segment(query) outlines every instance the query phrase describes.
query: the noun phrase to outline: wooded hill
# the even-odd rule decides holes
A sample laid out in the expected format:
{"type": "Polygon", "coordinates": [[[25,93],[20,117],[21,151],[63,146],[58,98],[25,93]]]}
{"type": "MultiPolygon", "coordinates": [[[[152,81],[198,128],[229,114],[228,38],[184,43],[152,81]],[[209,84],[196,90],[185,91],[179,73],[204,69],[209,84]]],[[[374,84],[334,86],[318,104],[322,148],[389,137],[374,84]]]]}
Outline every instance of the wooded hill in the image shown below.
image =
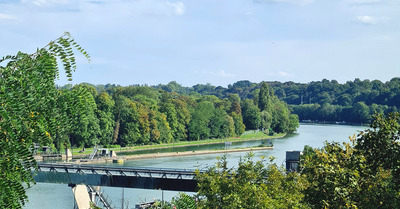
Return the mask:
{"type": "MultiPolygon", "coordinates": [[[[300,120],[325,121],[344,121],[352,123],[370,123],[372,115],[376,112],[386,114],[390,112],[397,112],[400,104],[400,78],[396,77],[384,83],[378,80],[363,80],[357,79],[341,84],[334,80],[330,80],[314,81],[309,83],[279,82],[266,82],[275,95],[281,100],[288,104],[292,112],[298,115],[300,120]]],[[[165,85],[157,85],[151,87],[169,92],[176,92],[181,95],[198,97],[202,95],[213,95],[221,99],[228,98],[233,94],[238,94],[241,100],[252,99],[256,104],[258,100],[261,83],[255,83],[246,80],[239,81],[225,88],[220,86],[213,86],[210,84],[198,84],[191,87],[185,87],[173,81],[165,85]]],[[[93,86],[99,91],[105,91],[111,94],[116,85],[99,85],[93,86]]]]}
{"type": "MultiPolygon", "coordinates": [[[[287,103],[290,107],[293,113],[298,115],[300,120],[339,121],[344,121],[352,123],[371,123],[371,116],[376,112],[386,114],[390,112],[397,112],[400,104],[400,78],[396,77],[385,83],[378,80],[363,80],[357,79],[341,84],[334,80],[329,81],[325,79],[308,83],[280,82],[266,82],[277,97],[287,103]]],[[[182,87],[175,82],[171,82],[166,85],[159,85],[154,87],[169,91],[174,91],[191,95],[198,93],[202,95],[214,95],[224,99],[231,94],[238,94],[242,100],[247,99],[251,99],[258,100],[259,90],[260,83],[253,83],[249,81],[238,81],[227,88],[211,86],[210,84],[204,85],[199,84],[192,87],[182,87]]]]}

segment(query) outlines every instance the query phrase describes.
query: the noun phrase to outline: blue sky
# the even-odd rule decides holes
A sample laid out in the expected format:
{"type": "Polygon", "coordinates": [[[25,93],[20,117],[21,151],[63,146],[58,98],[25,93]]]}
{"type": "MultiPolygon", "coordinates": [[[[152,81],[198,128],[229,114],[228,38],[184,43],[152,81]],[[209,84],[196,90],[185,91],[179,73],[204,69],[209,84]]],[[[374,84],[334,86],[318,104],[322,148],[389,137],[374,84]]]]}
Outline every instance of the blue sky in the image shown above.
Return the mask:
{"type": "MultiPolygon", "coordinates": [[[[87,50],[92,58],[92,63],[87,63],[83,56],[78,56],[78,68],[74,75],[73,84],[84,82],[96,84],[166,84],[171,81],[176,81],[185,86],[191,86],[199,83],[226,86],[240,80],[249,80],[253,82],[268,81],[292,81],[305,83],[325,79],[336,80],[342,83],[355,78],[386,81],[400,75],[400,1],[396,0],[179,0],[80,0],[0,0],[0,56],[15,54],[19,51],[31,53],[67,31],[71,33],[77,42],[87,50]]],[[[66,79],[59,79],[58,84],[67,84],[66,79]]]]}

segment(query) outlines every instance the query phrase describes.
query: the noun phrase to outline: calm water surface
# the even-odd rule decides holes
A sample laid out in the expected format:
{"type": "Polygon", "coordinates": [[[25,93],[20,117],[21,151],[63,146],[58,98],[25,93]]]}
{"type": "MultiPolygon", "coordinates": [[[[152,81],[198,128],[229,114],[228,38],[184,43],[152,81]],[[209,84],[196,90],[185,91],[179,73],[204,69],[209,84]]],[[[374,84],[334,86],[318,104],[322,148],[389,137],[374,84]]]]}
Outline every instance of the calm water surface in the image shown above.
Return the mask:
{"type": "MultiPolygon", "coordinates": [[[[283,165],[285,158],[285,152],[288,150],[302,150],[306,144],[316,148],[322,147],[325,141],[349,142],[349,136],[352,136],[362,130],[366,130],[366,127],[357,126],[335,125],[321,125],[301,124],[296,134],[289,135],[281,139],[272,139],[274,150],[264,150],[254,152],[255,156],[272,156],[276,157],[275,164],[283,165]]],[[[74,201],[71,189],[67,185],[59,184],[52,184],[38,183],[28,190],[29,202],[24,208],[43,209],[70,209],[74,207],[74,201]]],[[[142,167],[177,168],[205,168],[213,165],[217,161],[217,157],[221,157],[225,154],[210,154],[204,155],[187,156],[168,158],[146,159],[127,161],[121,166],[133,167],[137,166],[142,167]]],[[[104,187],[104,193],[108,195],[116,208],[121,208],[122,204],[122,193],[124,193],[124,206],[129,205],[129,208],[134,208],[135,203],[150,201],[154,198],[161,199],[163,193],[165,200],[169,200],[177,194],[178,192],[136,189],[128,189],[104,187]]],[[[227,153],[226,156],[230,167],[236,166],[240,158],[247,153],[241,152],[237,153],[227,153]]],[[[233,143],[231,148],[246,147],[254,147],[266,142],[268,140],[261,140],[257,141],[252,141],[233,143]]],[[[207,149],[220,149],[221,145],[213,145],[207,149]]],[[[186,150],[196,150],[204,148],[195,146],[190,148],[186,148],[186,150]]],[[[107,164],[114,166],[116,164],[107,164]]]]}

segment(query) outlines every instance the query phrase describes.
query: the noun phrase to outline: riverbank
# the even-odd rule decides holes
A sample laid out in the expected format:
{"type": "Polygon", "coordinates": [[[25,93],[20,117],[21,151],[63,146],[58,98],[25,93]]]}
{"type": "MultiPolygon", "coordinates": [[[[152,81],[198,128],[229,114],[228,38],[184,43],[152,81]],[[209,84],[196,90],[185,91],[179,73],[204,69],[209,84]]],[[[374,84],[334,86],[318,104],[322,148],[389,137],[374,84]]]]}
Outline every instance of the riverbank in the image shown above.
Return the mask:
{"type": "MultiPolygon", "coordinates": [[[[140,151],[160,149],[165,149],[174,147],[176,148],[181,147],[185,147],[197,145],[201,145],[220,144],[227,142],[231,142],[236,143],[234,142],[254,141],[268,139],[276,139],[285,137],[286,133],[277,134],[272,136],[266,135],[260,131],[258,132],[245,134],[240,137],[236,138],[220,139],[212,139],[196,141],[183,141],[175,143],[164,144],[148,145],[131,147],[113,148],[109,149],[114,151],[118,154],[119,153],[133,152],[140,151]]],[[[73,158],[76,159],[80,159],[85,158],[89,156],[93,149],[94,148],[87,148],[85,154],[76,154],[77,151],[74,151],[73,158]]]]}
{"type": "MultiPolygon", "coordinates": [[[[240,152],[247,152],[263,150],[270,150],[274,148],[272,147],[256,147],[252,148],[240,148],[236,149],[216,150],[209,150],[197,151],[175,152],[158,153],[144,154],[131,155],[120,157],[116,159],[129,160],[148,159],[159,158],[171,157],[186,156],[194,155],[215,154],[225,153],[240,152]]],[[[77,160],[73,161],[73,163],[84,164],[108,163],[110,163],[117,158],[99,158],[97,159],[89,160],[85,159],[77,160]]]]}

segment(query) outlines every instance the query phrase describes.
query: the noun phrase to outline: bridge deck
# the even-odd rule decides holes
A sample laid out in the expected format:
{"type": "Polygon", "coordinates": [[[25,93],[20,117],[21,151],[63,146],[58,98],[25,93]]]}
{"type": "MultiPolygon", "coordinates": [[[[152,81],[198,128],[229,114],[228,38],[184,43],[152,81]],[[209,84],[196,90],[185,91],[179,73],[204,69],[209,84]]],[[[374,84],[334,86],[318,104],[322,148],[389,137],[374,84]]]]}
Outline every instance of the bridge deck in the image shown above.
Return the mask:
{"type": "Polygon", "coordinates": [[[86,185],[103,186],[123,187],[128,188],[158,189],[180,191],[196,191],[197,180],[195,178],[195,170],[191,169],[170,169],[154,168],[132,167],[104,166],[65,164],[58,164],[40,163],[38,166],[38,171],[35,171],[34,177],[37,182],[60,183],[68,184],[69,183],[76,184],[85,183],[86,185]]]}

